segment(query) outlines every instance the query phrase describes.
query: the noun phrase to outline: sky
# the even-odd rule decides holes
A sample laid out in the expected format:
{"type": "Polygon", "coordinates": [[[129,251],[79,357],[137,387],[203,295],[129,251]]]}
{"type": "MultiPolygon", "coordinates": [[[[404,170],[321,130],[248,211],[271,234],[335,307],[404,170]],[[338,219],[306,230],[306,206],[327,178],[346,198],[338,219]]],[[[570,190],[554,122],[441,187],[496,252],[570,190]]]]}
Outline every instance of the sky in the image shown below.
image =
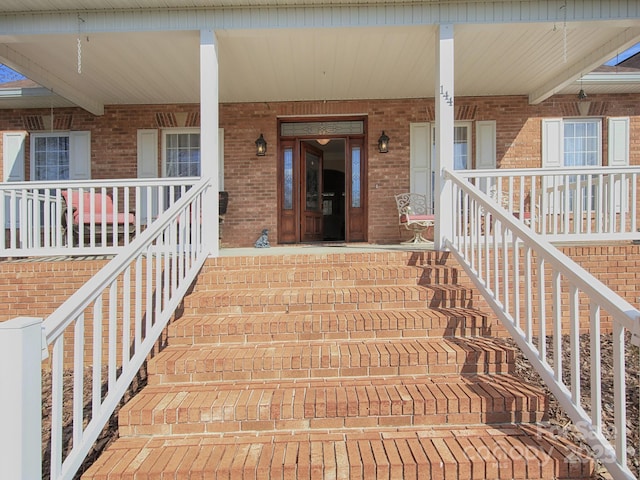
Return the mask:
{"type": "Polygon", "coordinates": [[[25,77],[2,64],[0,64],[0,83],[5,83],[14,81],[24,79],[25,77]]]}
{"type": "Polygon", "coordinates": [[[614,66],[639,52],[640,52],[640,44],[637,44],[629,49],[623,52],[619,55],[613,58],[609,61],[605,63],[605,65],[614,66]]]}

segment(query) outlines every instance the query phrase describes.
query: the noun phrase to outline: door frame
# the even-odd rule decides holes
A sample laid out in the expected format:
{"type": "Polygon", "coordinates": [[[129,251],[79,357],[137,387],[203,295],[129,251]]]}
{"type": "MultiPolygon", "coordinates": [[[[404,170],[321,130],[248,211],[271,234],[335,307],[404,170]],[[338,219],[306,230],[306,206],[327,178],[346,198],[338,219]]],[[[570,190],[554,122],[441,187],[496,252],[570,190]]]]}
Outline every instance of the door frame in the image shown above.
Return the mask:
{"type": "Polygon", "coordinates": [[[301,146],[302,142],[321,138],[340,139],[344,141],[345,147],[345,242],[356,241],[367,241],[368,207],[368,191],[367,176],[368,166],[367,141],[368,135],[367,116],[363,115],[339,116],[289,117],[278,118],[277,131],[277,200],[278,244],[293,244],[302,243],[302,231],[301,224],[303,220],[302,203],[302,168],[301,161],[302,157],[301,146]],[[352,144],[360,146],[360,190],[361,212],[358,216],[359,229],[357,235],[351,235],[350,212],[349,212],[352,175],[351,174],[351,153],[350,149],[352,144]],[[362,132],[358,133],[330,132],[303,132],[288,136],[282,135],[282,123],[337,123],[339,122],[362,122],[362,132]],[[290,204],[294,209],[284,210],[284,183],[285,179],[284,164],[285,150],[292,155],[292,193],[293,198],[290,204]]]}

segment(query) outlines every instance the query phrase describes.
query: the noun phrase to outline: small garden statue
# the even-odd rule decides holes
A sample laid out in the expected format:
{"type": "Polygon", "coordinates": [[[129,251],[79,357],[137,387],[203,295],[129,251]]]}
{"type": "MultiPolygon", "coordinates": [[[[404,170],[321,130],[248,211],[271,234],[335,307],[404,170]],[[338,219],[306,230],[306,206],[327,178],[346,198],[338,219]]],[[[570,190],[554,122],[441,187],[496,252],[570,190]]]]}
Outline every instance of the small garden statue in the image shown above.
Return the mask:
{"type": "Polygon", "coordinates": [[[268,238],[268,229],[264,229],[263,228],[262,233],[255,243],[255,248],[269,248],[270,246],[268,238]]]}

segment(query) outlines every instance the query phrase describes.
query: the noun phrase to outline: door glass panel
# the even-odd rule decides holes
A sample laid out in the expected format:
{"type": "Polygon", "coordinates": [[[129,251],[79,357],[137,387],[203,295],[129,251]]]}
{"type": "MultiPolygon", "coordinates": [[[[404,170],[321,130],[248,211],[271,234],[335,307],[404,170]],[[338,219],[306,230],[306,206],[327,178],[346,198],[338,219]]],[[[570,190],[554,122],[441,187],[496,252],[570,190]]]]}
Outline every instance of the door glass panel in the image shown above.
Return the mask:
{"type": "Polygon", "coordinates": [[[352,147],[351,156],[351,174],[352,178],[351,185],[351,208],[357,208],[361,207],[361,150],[359,146],[352,147]]]}
{"type": "Polygon", "coordinates": [[[293,148],[285,148],[284,153],[284,202],[283,202],[285,210],[289,210],[293,209],[293,148]]]}
{"type": "Polygon", "coordinates": [[[319,156],[309,152],[306,155],[306,211],[319,211],[320,209],[319,193],[320,165],[319,156]]]}

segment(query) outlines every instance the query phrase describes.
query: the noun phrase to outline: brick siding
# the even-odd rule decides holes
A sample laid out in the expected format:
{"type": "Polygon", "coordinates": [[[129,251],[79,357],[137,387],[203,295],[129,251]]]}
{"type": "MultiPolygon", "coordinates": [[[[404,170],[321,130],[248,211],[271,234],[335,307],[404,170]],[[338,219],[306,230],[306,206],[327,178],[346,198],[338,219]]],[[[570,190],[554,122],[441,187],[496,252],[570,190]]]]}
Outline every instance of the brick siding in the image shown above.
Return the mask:
{"type": "MultiPolygon", "coordinates": [[[[222,241],[224,246],[235,247],[252,246],[263,228],[269,228],[272,244],[277,238],[277,121],[279,117],[316,117],[352,114],[366,114],[368,127],[368,241],[374,243],[397,243],[401,234],[396,225],[396,211],[393,195],[409,189],[409,125],[413,122],[433,122],[435,118],[434,101],[427,99],[346,101],[334,102],[233,103],[220,105],[220,126],[225,130],[225,188],[230,194],[229,208],[225,221],[222,241]],[[254,142],[262,132],[269,145],[266,157],[256,157],[254,142]],[[376,147],[377,139],[383,129],[390,138],[389,153],[379,154],[376,147]]],[[[90,130],[92,137],[92,178],[97,179],[137,177],[137,129],[161,129],[163,125],[197,126],[199,122],[199,105],[149,105],[145,106],[106,106],[104,116],[96,117],[80,109],[56,109],[53,117],[64,117],[72,130],[90,130]]],[[[555,96],[538,105],[529,105],[525,96],[505,96],[501,97],[462,97],[456,99],[456,119],[471,121],[493,120],[497,121],[497,163],[502,168],[540,167],[541,163],[541,119],[547,117],[578,116],[576,96],[555,96]]],[[[630,164],[640,166],[640,95],[590,95],[591,104],[590,115],[604,118],[610,116],[629,116],[631,120],[630,164]]],[[[5,110],[0,113],[0,131],[27,130],[27,117],[51,115],[49,109],[35,110],[5,110]]],[[[603,163],[607,163],[607,124],[603,122],[603,163]]],[[[472,149],[475,144],[475,130],[472,130],[472,149]]],[[[29,178],[29,160],[26,164],[26,178],[29,178]]],[[[157,151],[161,152],[161,134],[157,151]]],[[[157,171],[162,171],[160,157],[157,171]]],[[[27,141],[27,159],[30,155],[27,141]]]]}

